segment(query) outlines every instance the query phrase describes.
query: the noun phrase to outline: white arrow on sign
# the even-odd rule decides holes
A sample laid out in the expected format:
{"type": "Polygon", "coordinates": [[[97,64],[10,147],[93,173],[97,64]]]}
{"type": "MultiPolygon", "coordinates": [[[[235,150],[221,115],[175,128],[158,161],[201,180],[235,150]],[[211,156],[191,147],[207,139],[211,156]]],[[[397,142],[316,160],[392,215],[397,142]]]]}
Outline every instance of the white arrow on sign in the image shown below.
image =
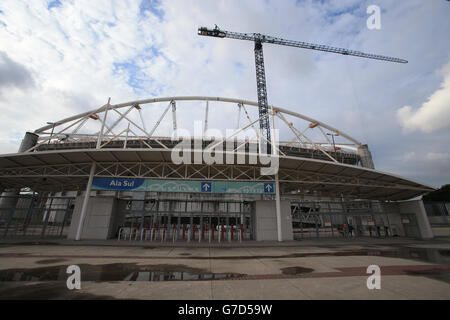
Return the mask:
{"type": "Polygon", "coordinates": [[[269,184],[266,185],[266,190],[270,192],[272,190],[272,186],[269,184]]]}
{"type": "Polygon", "coordinates": [[[209,191],[207,190],[211,187],[210,186],[209,184],[204,184],[203,187],[205,191],[209,191]]]}

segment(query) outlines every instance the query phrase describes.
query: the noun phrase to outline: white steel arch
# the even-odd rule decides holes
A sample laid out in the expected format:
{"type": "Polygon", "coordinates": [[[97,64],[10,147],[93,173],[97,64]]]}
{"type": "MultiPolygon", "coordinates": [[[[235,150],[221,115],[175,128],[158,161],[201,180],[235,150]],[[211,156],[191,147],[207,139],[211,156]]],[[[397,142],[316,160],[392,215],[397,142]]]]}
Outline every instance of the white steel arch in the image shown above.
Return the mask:
{"type": "MultiPolygon", "coordinates": [[[[217,101],[235,107],[238,115],[238,123],[236,133],[252,127],[256,133],[256,138],[259,143],[264,141],[256,127],[257,122],[262,118],[252,119],[249,115],[246,106],[258,108],[257,102],[239,99],[218,97],[196,96],[180,96],[176,97],[155,98],[132,101],[116,104],[110,104],[110,98],[108,103],[96,109],[79,114],[60,120],[37,129],[33,132],[40,136],[36,145],[24,152],[37,151],[42,144],[51,143],[63,143],[71,141],[86,142],[90,140],[97,142],[96,148],[107,148],[112,141],[125,141],[123,145],[125,149],[128,140],[138,138],[147,148],[152,148],[148,143],[149,139],[158,143],[163,150],[169,148],[154,133],[164,118],[172,114],[173,131],[175,132],[177,128],[175,105],[179,102],[178,107],[183,108],[182,101],[205,101],[205,130],[208,122],[208,103],[217,101]],[[149,104],[169,102],[162,114],[153,126],[147,125],[140,110],[149,104]],[[82,128],[93,121],[99,124],[98,131],[93,134],[84,134],[82,128]],[[133,112],[138,112],[140,121],[133,120],[128,116],[133,112]],[[243,109],[248,122],[240,123],[241,109],[243,109]],[[120,132],[116,132],[117,125],[123,122],[127,123],[120,132]],[[111,117],[111,113],[117,117],[113,122],[108,124],[107,120],[111,117]],[[46,132],[51,129],[51,133],[46,132]]],[[[343,149],[353,153],[363,146],[358,140],[343,132],[323,122],[290,110],[271,105],[268,117],[278,118],[284,127],[278,129],[287,130],[291,136],[291,140],[279,142],[285,146],[300,146],[319,151],[332,161],[339,162],[337,150],[343,149]],[[297,121],[296,119],[303,120],[304,127],[300,128],[290,120],[297,121]],[[313,131],[320,136],[320,141],[310,136],[313,131]],[[341,142],[334,142],[334,136],[340,136],[341,142]],[[333,136],[333,142],[329,137],[333,136]]],[[[223,142],[227,141],[230,137],[226,137],[223,142]]],[[[278,153],[284,153],[277,148],[278,153]]]]}
{"type": "MultiPolygon", "coordinates": [[[[159,102],[184,101],[216,101],[232,103],[246,105],[254,107],[258,107],[258,103],[253,101],[232,98],[197,96],[177,96],[175,97],[167,97],[138,100],[117,104],[112,104],[110,105],[106,104],[97,109],[78,114],[55,122],[61,125],[78,119],[87,117],[90,115],[105,112],[107,108],[112,109],[118,109],[132,106],[149,104],[159,102]]],[[[319,126],[339,134],[343,137],[351,141],[357,145],[361,145],[361,142],[347,134],[323,122],[293,111],[272,105],[270,105],[270,108],[279,110],[279,112],[293,116],[302,119],[311,123],[317,123],[319,126]]],[[[34,133],[41,133],[52,128],[51,124],[35,129],[34,133]]]]}

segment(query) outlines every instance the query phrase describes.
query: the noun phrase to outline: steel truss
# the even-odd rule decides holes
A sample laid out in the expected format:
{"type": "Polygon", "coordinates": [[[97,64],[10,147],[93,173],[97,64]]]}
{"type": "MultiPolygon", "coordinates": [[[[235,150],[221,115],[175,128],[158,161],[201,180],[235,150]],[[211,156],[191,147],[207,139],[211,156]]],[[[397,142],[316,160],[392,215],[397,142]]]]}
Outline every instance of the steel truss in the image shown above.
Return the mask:
{"type": "MultiPolygon", "coordinates": [[[[277,118],[282,120],[279,130],[292,135],[285,141],[273,141],[281,146],[294,147],[316,150],[332,161],[337,162],[344,158],[337,153],[351,153],[357,155],[356,152],[361,143],[357,140],[339,130],[319,121],[294,112],[267,104],[265,92],[265,82],[263,65],[257,77],[261,93],[258,97],[258,102],[216,97],[175,97],[151,99],[135,101],[119,104],[110,104],[110,100],[100,108],[58,121],[51,127],[47,126],[34,130],[39,136],[38,144],[25,151],[28,152],[37,152],[50,149],[54,147],[64,148],[65,145],[80,144],[80,148],[94,148],[98,149],[109,148],[114,143],[121,143],[122,148],[126,149],[134,141],[139,142],[142,148],[157,149],[169,149],[165,140],[170,139],[170,135],[166,137],[154,136],[155,132],[172,109],[172,133],[176,136],[177,126],[176,111],[181,107],[183,101],[205,101],[205,132],[207,127],[209,102],[221,102],[236,109],[238,115],[237,126],[234,134],[225,138],[224,143],[234,138],[235,134],[252,127],[255,132],[254,141],[263,148],[267,142],[268,151],[273,150],[282,153],[277,145],[272,146],[269,124],[277,118]],[[147,106],[159,102],[168,102],[167,106],[159,117],[154,117],[154,123],[149,126],[142,115],[141,109],[147,106]],[[262,105],[264,110],[259,108],[258,119],[252,119],[247,110],[246,106],[255,107],[262,105]],[[341,137],[339,143],[331,143],[326,133],[332,133],[341,137]],[[246,121],[240,121],[242,108],[244,109],[246,121]],[[89,126],[97,126],[97,131],[89,132],[89,126]],[[258,122],[263,131],[257,130],[253,125],[258,122]],[[135,118],[140,119],[139,121],[132,119],[133,112],[137,113],[135,118]],[[336,146],[340,150],[346,150],[336,152],[336,146]],[[125,111],[118,111],[124,107],[125,111]],[[117,118],[111,118],[113,114],[117,118]],[[51,133],[46,131],[52,129],[51,133]]],[[[262,58],[262,50],[255,48],[255,59],[262,58]]]]}
{"type": "MultiPolygon", "coordinates": [[[[209,180],[246,181],[273,181],[275,177],[268,175],[261,175],[260,166],[244,165],[228,165],[184,164],[176,165],[172,163],[156,162],[98,162],[96,166],[95,177],[104,177],[144,178],[159,179],[209,180]]],[[[334,174],[327,174],[314,171],[297,170],[280,168],[278,173],[282,189],[286,192],[299,189],[303,186],[320,186],[327,192],[334,190],[333,194],[339,194],[339,187],[355,187],[386,188],[399,191],[410,190],[424,190],[418,187],[358,177],[351,177],[334,174]],[[327,187],[333,189],[327,191],[327,187]]],[[[79,181],[80,186],[85,185],[90,172],[92,163],[49,165],[9,168],[0,168],[0,177],[4,180],[17,179],[18,184],[22,179],[33,178],[46,179],[47,183],[39,183],[43,186],[48,185],[63,184],[56,178],[83,178],[74,181],[79,181]]],[[[70,189],[68,185],[64,185],[66,191],[70,189]]],[[[36,192],[41,188],[36,185],[36,192]]]]}

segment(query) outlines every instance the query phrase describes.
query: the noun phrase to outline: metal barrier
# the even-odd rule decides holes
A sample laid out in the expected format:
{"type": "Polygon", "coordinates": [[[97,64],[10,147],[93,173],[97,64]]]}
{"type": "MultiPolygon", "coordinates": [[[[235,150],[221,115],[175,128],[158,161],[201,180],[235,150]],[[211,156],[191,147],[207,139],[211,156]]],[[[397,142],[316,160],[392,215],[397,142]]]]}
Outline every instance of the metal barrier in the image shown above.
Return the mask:
{"type": "Polygon", "coordinates": [[[128,237],[130,241],[131,239],[131,234],[132,236],[131,227],[123,227],[119,229],[118,237],[118,241],[120,241],[122,237],[124,239],[122,240],[127,240],[128,237]]]}
{"type": "Polygon", "coordinates": [[[136,224],[134,226],[120,227],[118,234],[118,241],[125,240],[132,241],[130,240],[151,241],[149,242],[157,241],[162,243],[168,241],[172,241],[173,244],[177,241],[187,241],[185,242],[197,241],[200,243],[203,241],[208,241],[209,243],[217,241],[219,243],[223,241],[232,242],[237,241],[242,242],[246,237],[246,231],[243,224],[230,225],[220,224],[217,227],[213,224],[199,224],[201,225],[194,224],[190,225],[182,224],[162,224],[154,223],[152,227],[144,226],[136,224]]]}
{"type": "Polygon", "coordinates": [[[141,233],[141,241],[143,240],[147,240],[148,236],[149,232],[150,234],[151,229],[147,228],[144,228],[141,233]]]}
{"type": "Polygon", "coordinates": [[[172,229],[172,242],[174,243],[177,239],[177,229],[175,224],[173,224],[172,229]]]}

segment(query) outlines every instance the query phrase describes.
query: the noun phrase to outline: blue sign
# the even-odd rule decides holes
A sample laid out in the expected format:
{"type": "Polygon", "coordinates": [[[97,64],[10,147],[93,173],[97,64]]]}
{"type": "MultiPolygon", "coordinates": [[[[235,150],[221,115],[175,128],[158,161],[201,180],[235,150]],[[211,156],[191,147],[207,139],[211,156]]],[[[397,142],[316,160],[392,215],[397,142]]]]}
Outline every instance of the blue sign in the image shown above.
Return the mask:
{"type": "Polygon", "coordinates": [[[273,193],[274,189],[273,183],[264,183],[264,193],[273,193]]]}
{"type": "Polygon", "coordinates": [[[105,178],[97,177],[93,179],[93,189],[102,190],[116,190],[120,191],[133,190],[137,189],[144,184],[145,179],[122,178],[105,178]]]}
{"type": "Polygon", "coordinates": [[[201,182],[201,192],[207,192],[211,193],[212,189],[212,187],[211,182],[201,182]]]}
{"type": "Polygon", "coordinates": [[[275,188],[274,184],[269,182],[219,181],[194,181],[186,180],[164,179],[142,179],[130,178],[94,177],[92,188],[94,190],[135,191],[164,192],[206,193],[215,194],[275,194],[275,188]]]}

